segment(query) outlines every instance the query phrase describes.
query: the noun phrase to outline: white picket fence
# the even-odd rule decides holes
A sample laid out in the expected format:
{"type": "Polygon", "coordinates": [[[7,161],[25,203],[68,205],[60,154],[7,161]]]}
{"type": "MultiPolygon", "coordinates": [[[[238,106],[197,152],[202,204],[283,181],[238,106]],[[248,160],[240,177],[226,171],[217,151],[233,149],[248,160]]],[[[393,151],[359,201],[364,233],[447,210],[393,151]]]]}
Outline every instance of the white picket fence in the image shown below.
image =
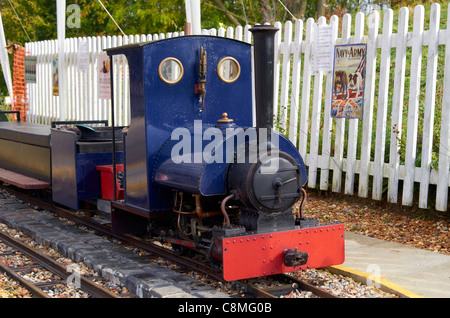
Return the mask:
{"type": "MultiPolygon", "coordinates": [[[[438,211],[448,211],[450,135],[450,19],[446,29],[440,29],[440,5],[432,4],[429,30],[424,30],[424,6],[417,6],[414,11],[412,31],[408,31],[409,21],[409,10],[403,7],[398,15],[397,33],[393,33],[394,20],[392,10],[384,10],[381,30],[380,13],[376,10],[366,17],[362,12],[356,15],[353,35],[351,16],[347,14],[342,19],[342,33],[338,35],[338,17],[332,16],[328,24],[333,25],[333,36],[337,44],[367,42],[366,72],[363,114],[363,119],[337,119],[331,117],[332,72],[313,71],[312,60],[314,53],[314,30],[318,24],[312,19],[308,19],[305,26],[301,19],[294,24],[290,22],[275,24],[281,31],[276,34],[275,113],[278,119],[278,127],[298,148],[308,167],[308,186],[353,195],[357,186],[358,197],[369,197],[369,189],[374,200],[381,200],[386,189],[388,202],[398,202],[400,192],[402,205],[411,206],[414,202],[414,185],[419,188],[418,205],[423,209],[433,204],[438,211]],[[436,102],[437,67],[444,68],[438,170],[431,166],[432,141],[436,102]],[[422,89],[421,78],[423,50],[427,46],[426,87],[422,89]],[[406,133],[406,153],[404,165],[400,163],[399,137],[406,133]],[[423,108],[424,123],[422,128],[423,136],[418,136],[419,107],[423,108]],[[418,139],[422,141],[421,165],[416,167],[416,152],[418,139]],[[438,61],[438,47],[445,47],[445,61],[438,61]],[[407,111],[407,125],[402,131],[402,115],[407,111]],[[404,77],[407,65],[410,69],[409,87],[404,77]],[[391,109],[388,113],[389,91],[393,91],[391,109]],[[424,103],[420,106],[419,95],[425,93],[424,103]],[[394,78],[390,78],[390,68],[394,68],[394,78]],[[411,61],[406,62],[408,50],[411,54],[411,61]],[[389,162],[385,162],[385,154],[389,154],[389,162]],[[390,141],[390,148],[386,149],[386,141],[390,141]],[[409,100],[405,100],[405,91],[409,96],[409,100]],[[368,34],[363,33],[367,24],[368,34]],[[377,58],[380,67],[377,72],[377,58]],[[388,117],[391,124],[387,127],[388,117]]],[[[92,37],[65,40],[68,51],[66,55],[68,86],[67,120],[85,120],[110,119],[110,101],[98,99],[96,82],[97,56],[105,48],[181,35],[175,33],[167,34],[120,37],[92,37]],[[78,40],[88,40],[91,64],[88,71],[77,71],[78,40]]],[[[57,44],[54,40],[26,44],[26,50],[37,57],[37,84],[28,85],[30,108],[28,116],[30,121],[48,124],[54,120],[60,120],[58,98],[52,95],[51,64],[52,55],[57,54],[57,44]]],[[[124,58],[116,57],[114,63],[115,121],[117,125],[127,125],[129,121],[129,108],[128,83],[128,68],[124,58]]],[[[215,30],[203,30],[204,34],[224,36],[251,43],[251,36],[247,26],[215,30]]],[[[317,23],[327,23],[322,16],[317,23]]]]}

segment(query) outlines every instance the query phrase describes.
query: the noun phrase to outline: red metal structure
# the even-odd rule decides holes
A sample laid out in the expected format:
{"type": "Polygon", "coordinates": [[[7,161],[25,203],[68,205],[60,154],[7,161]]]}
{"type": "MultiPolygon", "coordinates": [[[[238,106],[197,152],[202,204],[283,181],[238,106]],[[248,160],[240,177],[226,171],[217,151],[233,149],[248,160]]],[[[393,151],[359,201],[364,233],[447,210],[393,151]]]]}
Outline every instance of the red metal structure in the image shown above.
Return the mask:
{"type": "Polygon", "coordinates": [[[344,243],[344,226],[341,224],[334,224],[280,232],[276,232],[235,237],[229,237],[222,239],[223,268],[224,278],[228,281],[291,272],[295,269],[300,270],[329,266],[343,263],[345,258],[344,243]],[[298,261],[297,256],[299,251],[305,252],[306,262],[304,265],[296,265],[292,263],[298,261]],[[293,258],[289,257],[293,254],[293,258]]]}
{"type": "Polygon", "coordinates": [[[26,121],[26,113],[28,106],[28,102],[26,90],[25,75],[25,47],[20,46],[14,50],[13,73],[13,91],[12,110],[20,111],[20,117],[21,121],[26,121]]]}

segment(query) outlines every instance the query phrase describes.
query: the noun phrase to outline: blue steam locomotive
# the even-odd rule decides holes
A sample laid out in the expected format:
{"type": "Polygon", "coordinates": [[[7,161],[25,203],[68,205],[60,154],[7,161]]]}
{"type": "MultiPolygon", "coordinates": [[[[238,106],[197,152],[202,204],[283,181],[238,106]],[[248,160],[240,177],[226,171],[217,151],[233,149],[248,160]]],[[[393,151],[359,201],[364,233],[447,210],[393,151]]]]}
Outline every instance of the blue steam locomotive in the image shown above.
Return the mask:
{"type": "Polygon", "coordinates": [[[339,264],[344,261],[344,224],[319,224],[317,220],[294,215],[292,208],[305,195],[306,167],[294,145],[283,136],[273,131],[273,105],[274,35],[278,30],[271,26],[252,27],[254,46],[236,40],[207,36],[188,36],[106,49],[108,56],[126,55],[130,71],[130,101],[131,121],[128,127],[93,127],[78,123],[75,128],[64,129],[55,122],[53,128],[25,123],[0,123],[0,145],[12,149],[0,155],[0,180],[26,188],[51,187],[53,201],[78,210],[82,202],[96,200],[102,193],[101,167],[111,164],[113,195],[110,205],[112,230],[118,232],[149,233],[163,242],[168,242],[180,253],[193,250],[205,255],[223,270],[225,280],[234,280],[339,264]],[[252,90],[252,54],[255,84],[252,90]],[[35,160],[25,160],[31,154],[35,160]]]}

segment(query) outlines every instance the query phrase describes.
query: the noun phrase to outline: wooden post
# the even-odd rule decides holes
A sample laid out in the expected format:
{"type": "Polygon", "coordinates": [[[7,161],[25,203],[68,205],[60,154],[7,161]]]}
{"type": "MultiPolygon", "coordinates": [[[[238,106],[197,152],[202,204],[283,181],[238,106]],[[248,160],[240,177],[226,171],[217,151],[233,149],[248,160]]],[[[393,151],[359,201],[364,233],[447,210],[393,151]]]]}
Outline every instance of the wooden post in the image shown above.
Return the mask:
{"type": "Polygon", "coordinates": [[[184,30],[184,35],[191,35],[191,23],[185,23],[184,26],[185,32],[184,30]]]}

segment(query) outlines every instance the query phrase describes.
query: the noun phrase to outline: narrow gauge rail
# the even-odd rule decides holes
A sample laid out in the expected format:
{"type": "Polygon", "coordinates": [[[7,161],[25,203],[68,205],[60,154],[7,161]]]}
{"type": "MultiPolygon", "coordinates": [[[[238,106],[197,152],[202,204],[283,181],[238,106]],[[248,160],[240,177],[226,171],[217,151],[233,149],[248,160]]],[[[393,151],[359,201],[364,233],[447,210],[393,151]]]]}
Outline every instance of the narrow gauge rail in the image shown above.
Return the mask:
{"type": "Polygon", "coordinates": [[[247,282],[243,283],[243,288],[246,288],[247,292],[259,298],[278,298],[282,296],[288,295],[291,291],[295,290],[308,291],[315,295],[319,298],[339,298],[339,297],[307,282],[297,278],[291,276],[286,274],[279,274],[271,277],[271,278],[281,282],[282,284],[278,286],[274,287],[258,287],[250,280],[247,282]]]}
{"type": "MultiPolygon", "coordinates": [[[[92,229],[102,234],[107,235],[136,247],[155,256],[158,256],[183,267],[192,270],[221,282],[226,282],[223,278],[220,271],[213,269],[207,264],[185,257],[181,256],[166,248],[154,244],[150,241],[128,234],[118,234],[112,233],[110,226],[107,224],[100,224],[89,217],[78,214],[71,210],[51,204],[37,198],[28,195],[20,191],[1,185],[0,187],[8,191],[17,197],[31,204],[42,208],[74,222],[92,229]]],[[[248,293],[248,297],[267,298],[276,298],[289,293],[294,285],[301,290],[311,291],[315,295],[321,298],[339,298],[337,296],[325,291],[322,289],[299,279],[288,275],[276,275],[271,277],[284,282],[284,285],[274,288],[261,288],[256,286],[251,279],[235,282],[240,288],[248,293]]]]}
{"type": "MultiPolygon", "coordinates": [[[[0,241],[12,247],[36,263],[37,265],[42,267],[62,278],[59,280],[34,284],[34,283],[23,278],[15,271],[17,270],[4,265],[0,266],[0,270],[13,278],[32,293],[33,297],[40,298],[52,298],[42,290],[47,287],[65,283],[70,274],[66,267],[47,256],[37,251],[23,242],[12,237],[7,234],[0,232],[0,241]]],[[[122,296],[114,294],[105,288],[80,275],[80,288],[94,298],[122,298],[122,296]]]]}
{"type": "MultiPolygon", "coordinates": [[[[38,287],[30,281],[25,279],[18,273],[17,274],[17,269],[15,270],[11,268],[7,265],[0,261],[0,272],[4,273],[15,281],[17,282],[23,287],[30,292],[31,292],[31,297],[34,298],[52,298],[40,288],[38,287]]],[[[34,268],[34,265],[30,266],[27,266],[28,269],[34,268]]],[[[5,253],[0,253],[0,256],[5,255],[7,255],[5,253]]],[[[13,252],[9,253],[8,254],[9,255],[15,253],[13,252]]],[[[24,270],[20,267],[20,271],[24,270]]]]}
{"type": "Polygon", "coordinates": [[[207,264],[194,260],[191,258],[181,256],[166,248],[154,244],[150,241],[128,234],[121,234],[113,233],[109,225],[99,223],[87,216],[80,215],[69,209],[51,204],[22,192],[0,184],[0,188],[1,188],[32,205],[41,207],[41,208],[77,223],[92,229],[99,233],[113,237],[118,240],[127,243],[153,255],[158,256],[183,267],[188,268],[218,281],[225,282],[221,274],[221,272],[212,268],[207,264]]]}

